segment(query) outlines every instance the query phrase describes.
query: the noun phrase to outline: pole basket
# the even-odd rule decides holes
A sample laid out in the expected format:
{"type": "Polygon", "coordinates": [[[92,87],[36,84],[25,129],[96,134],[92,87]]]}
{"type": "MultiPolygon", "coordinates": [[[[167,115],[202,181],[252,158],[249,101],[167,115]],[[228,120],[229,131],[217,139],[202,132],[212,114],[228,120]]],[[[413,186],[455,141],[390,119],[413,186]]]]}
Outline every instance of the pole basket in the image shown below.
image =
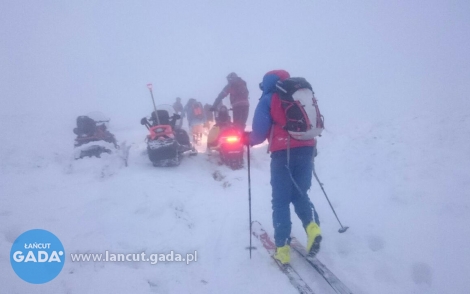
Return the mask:
{"type": "Polygon", "coordinates": [[[148,89],[152,90],[152,86],[153,87],[151,83],[150,83],[148,84],[147,85],[148,89]]]}

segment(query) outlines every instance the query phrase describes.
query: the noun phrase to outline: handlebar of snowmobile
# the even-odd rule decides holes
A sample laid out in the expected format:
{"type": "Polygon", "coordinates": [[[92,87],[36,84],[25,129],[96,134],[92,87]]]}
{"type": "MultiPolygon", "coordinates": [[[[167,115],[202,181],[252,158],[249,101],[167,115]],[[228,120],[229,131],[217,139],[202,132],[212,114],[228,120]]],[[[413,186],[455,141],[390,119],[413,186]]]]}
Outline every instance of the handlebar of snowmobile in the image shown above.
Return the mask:
{"type": "Polygon", "coordinates": [[[145,117],[143,118],[142,118],[140,122],[142,126],[143,125],[146,126],[147,129],[150,129],[150,125],[147,118],[145,117]]]}

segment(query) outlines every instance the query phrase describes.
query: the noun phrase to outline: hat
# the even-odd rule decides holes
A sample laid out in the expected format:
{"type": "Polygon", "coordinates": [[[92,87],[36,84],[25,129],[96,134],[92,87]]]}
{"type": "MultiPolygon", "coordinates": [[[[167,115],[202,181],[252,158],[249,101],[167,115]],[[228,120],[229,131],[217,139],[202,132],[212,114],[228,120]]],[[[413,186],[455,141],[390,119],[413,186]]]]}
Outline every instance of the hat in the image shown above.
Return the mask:
{"type": "Polygon", "coordinates": [[[225,78],[230,81],[238,77],[236,73],[232,72],[225,78]]]}

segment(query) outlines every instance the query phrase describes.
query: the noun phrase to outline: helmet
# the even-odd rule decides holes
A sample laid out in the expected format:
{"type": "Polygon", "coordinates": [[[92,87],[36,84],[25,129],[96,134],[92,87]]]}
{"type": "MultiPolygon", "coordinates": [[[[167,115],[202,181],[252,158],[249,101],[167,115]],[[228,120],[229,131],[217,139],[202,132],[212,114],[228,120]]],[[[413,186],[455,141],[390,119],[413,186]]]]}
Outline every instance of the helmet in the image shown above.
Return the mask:
{"type": "Polygon", "coordinates": [[[228,108],[224,105],[220,105],[217,110],[216,117],[216,122],[219,123],[225,123],[230,122],[230,118],[228,108]]]}
{"type": "Polygon", "coordinates": [[[220,113],[228,113],[228,109],[225,105],[221,104],[218,108],[217,111],[220,113]]]}
{"type": "Polygon", "coordinates": [[[231,81],[238,77],[236,73],[232,72],[227,76],[227,80],[230,81],[231,81]]]}

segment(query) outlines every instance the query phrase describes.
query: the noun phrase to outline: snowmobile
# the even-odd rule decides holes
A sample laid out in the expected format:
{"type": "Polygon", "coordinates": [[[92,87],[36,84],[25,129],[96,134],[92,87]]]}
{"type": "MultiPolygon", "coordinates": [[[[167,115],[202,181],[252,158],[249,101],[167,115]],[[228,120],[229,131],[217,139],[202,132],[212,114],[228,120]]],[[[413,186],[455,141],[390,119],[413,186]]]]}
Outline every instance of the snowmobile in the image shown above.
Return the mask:
{"type": "Polygon", "coordinates": [[[189,136],[186,131],[175,126],[176,121],[180,119],[180,115],[174,113],[173,108],[169,105],[159,105],[149,118],[145,117],[141,119],[141,124],[147,127],[149,134],[146,138],[148,155],[150,160],[154,166],[175,166],[179,165],[184,153],[189,152],[190,155],[196,155],[197,152],[190,142],[189,136]]]}
{"type": "Polygon", "coordinates": [[[210,131],[208,135],[207,148],[210,155],[213,150],[218,151],[222,163],[235,170],[243,167],[243,160],[244,146],[242,141],[243,131],[232,123],[228,108],[222,105],[216,110],[215,117],[215,124],[210,131]]]}
{"type": "Polygon", "coordinates": [[[93,112],[86,115],[78,116],[76,120],[77,127],[72,130],[77,136],[74,142],[75,151],[74,158],[79,159],[86,157],[95,157],[100,158],[102,153],[106,153],[110,154],[119,149],[114,135],[107,130],[109,119],[100,112],[93,112]]]}

